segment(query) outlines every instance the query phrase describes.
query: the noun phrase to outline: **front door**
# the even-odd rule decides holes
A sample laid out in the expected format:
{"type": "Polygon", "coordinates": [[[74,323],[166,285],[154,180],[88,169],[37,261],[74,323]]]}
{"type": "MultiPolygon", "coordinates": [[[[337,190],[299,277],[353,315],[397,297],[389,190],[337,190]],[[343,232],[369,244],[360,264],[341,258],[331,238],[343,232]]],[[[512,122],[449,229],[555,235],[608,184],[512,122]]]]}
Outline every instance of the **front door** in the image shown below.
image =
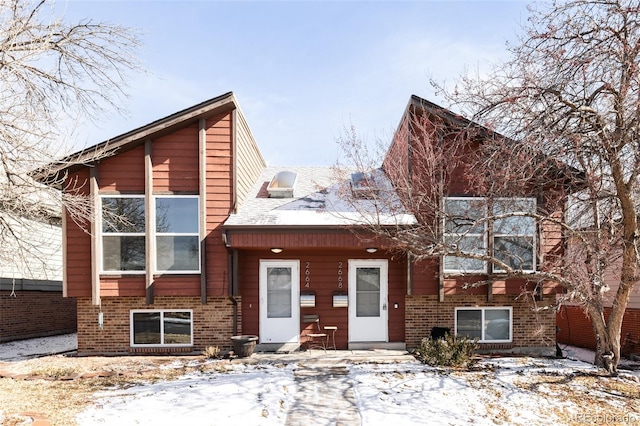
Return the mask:
{"type": "Polygon", "coordinates": [[[387,301],[388,283],[388,260],[349,260],[349,279],[348,283],[349,289],[349,342],[388,342],[388,305],[387,301]]]}
{"type": "Polygon", "coordinates": [[[260,343],[298,343],[300,331],[299,312],[299,261],[295,260],[282,261],[278,260],[260,260],[260,343]]]}

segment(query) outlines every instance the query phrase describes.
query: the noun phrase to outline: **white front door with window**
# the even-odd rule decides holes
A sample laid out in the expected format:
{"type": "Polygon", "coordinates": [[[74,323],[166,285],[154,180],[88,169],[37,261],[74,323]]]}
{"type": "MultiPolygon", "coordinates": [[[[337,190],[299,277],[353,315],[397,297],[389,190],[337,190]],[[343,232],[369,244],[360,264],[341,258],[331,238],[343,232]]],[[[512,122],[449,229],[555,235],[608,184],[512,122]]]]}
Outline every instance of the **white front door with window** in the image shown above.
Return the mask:
{"type": "Polygon", "coordinates": [[[298,343],[300,334],[299,291],[299,260],[260,260],[260,267],[260,343],[298,343]]]}
{"type": "Polygon", "coordinates": [[[349,260],[349,279],[348,283],[349,289],[349,342],[388,342],[388,304],[387,300],[388,286],[388,260],[349,260]]]}

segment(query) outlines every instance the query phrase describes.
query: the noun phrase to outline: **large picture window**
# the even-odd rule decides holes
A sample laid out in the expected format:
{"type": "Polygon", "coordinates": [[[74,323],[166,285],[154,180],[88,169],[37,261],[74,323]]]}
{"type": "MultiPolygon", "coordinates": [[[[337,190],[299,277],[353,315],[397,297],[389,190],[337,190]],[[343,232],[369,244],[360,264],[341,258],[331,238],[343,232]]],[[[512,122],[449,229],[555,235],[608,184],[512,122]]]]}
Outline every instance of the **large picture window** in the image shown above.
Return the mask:
{"type": "Polygon", "coordinates": [[[484,308],[456,308],[455,327],[455,334],[468,337],[472,339],[477,338],[481,342],[512,342],[512,307],[486,307],[484,308]]]}
{"type": "MultiPolygon", "coordinates": [[[[534,198],[500,198],[489,201],[484,198],[460,197],[452,197],[444,199],[444,241],[457,251],[471,255],[487,255],[490,249],[494,258],[504,263],[513,269],[531,272],[536,270],[536,259],[535,220],[533,216],[536,210],[536,203],[534,198]]],[[[504,272],[504,268],[489,264],[485,260],[464,256],[449,255],[444,257],[444,272],[487,273],[491,267],[494,272],[504,272]]]]}
{"type": "Polygon", "coordinates": [[[102,273],[144,273],[146,269],[146,232],[151,232],[151,238],[155,240],[155,250],[156,268],[153,273],[198,273],[200,269],[199,214],[199,201],[197,196],[157,196],[153,198],[155,229],[149,229],[145,222],[145,199],[143,195],[101,196],[102,228],[102,273]]]}
{"type": "Polygon", "coordinates": [[[142,310],[140,311],[131,311],[131,346],[189,346],[193,344],[193,330],[192,311],[188,310],[177,310],[173,311],[163,310],[142,310]]]}

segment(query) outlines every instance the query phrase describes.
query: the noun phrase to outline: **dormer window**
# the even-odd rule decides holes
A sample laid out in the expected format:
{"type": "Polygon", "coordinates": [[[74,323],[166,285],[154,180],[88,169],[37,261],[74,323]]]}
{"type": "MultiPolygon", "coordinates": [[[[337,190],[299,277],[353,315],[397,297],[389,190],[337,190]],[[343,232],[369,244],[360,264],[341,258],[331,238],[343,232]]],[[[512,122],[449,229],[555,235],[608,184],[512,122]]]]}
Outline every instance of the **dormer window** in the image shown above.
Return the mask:
{"type": "Polygon", "coordinates": [[[294,189],[297,178],[297,173],[289,171],[281,171],[276,174],[273,178],[269,184],[267,188],[270,198],[293,198],[294,189]]]}
{"type": "Polygon", "coordinates": [[[351,174],[351,187],[354,197],[359,198],[371,199],[378,194],[378,190],[375,185],[375,183],[371,174],[360,172],[355,173],[351,174]]]}

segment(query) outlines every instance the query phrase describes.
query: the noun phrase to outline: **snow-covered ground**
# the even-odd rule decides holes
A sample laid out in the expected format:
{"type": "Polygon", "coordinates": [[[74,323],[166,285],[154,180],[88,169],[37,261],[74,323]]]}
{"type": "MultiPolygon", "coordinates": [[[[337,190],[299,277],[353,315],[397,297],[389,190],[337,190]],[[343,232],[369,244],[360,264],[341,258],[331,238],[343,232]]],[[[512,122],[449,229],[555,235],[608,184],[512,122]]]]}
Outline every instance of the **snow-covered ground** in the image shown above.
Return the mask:
{"type": "Polygon", "coordinates": [[[0,361],[17,361],[35,357],[68,352],[77,350],[77,334],[62,335],[38,338],[16,341],[6,342],[0,344],[0,361]]]}
{"type": "MultiPolygon", "coordinates": [[[[597,370],[588,362],[593,360],[593,352],[579,348],[565,347],[564,352],[569,358],[559,359],[521,357],[485,358],[472,372],[432,368],[416,362],[406,361],[395,363],[343,363],[347,374],[337,379],[348,381],[353,388],[353,400],[363,425],[415,424],[478,425],[517,425],[582,424],[604,419],[633,424],[640,423],[640,412],[636,403],[578,381],[570,385],[578,396],[559,394],[556,379],[589,376],[597,370]],[[597,412],[588,411],[591,402],[580,400],[582,394],[604,399],[618,417],[599,418],[597,412]]],[[[182,424],[214,425],[235,424],[260,425],[285,425],[288,413],[302,388],[295,369],[310,362],[301,357],[298,361],[288,363],[276,361],[256,363],[206,361],[216,366],[184,375],[175,380],[121,387],[94,394],[94,404],[80,414],[77,419],[78,425],[151,425],[156,426],[182,424]]],[[[43,347],[43,342],[19,342],[0,344],[0,359],[17,360],[27,356],[29,351],[40,354],[73,349],[73,335],[56,337],[54,346],[43,347]]],[[[334,410],[331,399],[319,387],[315,395],[322,410],[334,410]]],[[[190,363],[202,364],[202,360],[177,359],[164,368],[183,368],[190,363]]],[[[624,373],[628,384],[640,383],[640,372],[624,373]]],[[[331,386],[331,377],[323,386],[331,386]]],[[[309,425],[324,423],[312,420],[309,425]]],[[[327,418],[318,413],[317,419],[327,418]]]]}

